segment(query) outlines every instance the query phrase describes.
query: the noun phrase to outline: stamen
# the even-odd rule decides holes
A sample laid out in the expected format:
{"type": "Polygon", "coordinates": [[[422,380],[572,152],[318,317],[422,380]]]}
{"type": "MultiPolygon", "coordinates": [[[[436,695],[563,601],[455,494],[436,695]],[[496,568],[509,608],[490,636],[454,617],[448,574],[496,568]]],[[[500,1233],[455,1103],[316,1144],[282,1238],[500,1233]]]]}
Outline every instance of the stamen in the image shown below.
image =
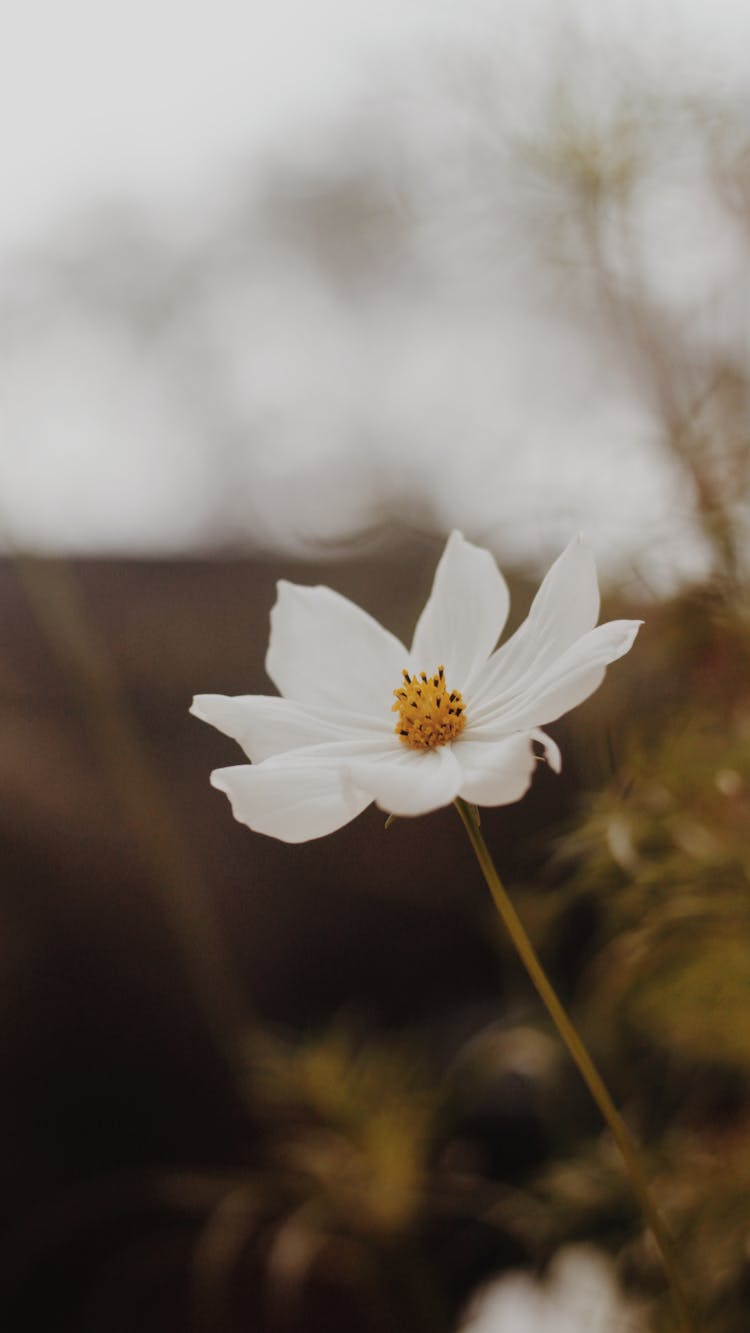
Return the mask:
{"type": "Polygon", "coordinates": [[[391,709],[400,715],[395,730],[403,744],[416,749],[429,749],[446,744],[457,738],[464,729],[466,721],[463,700],[460,691],[447,692],[444,676],[444,666],[440,666],[434,675],[429,676],[423,671],[411,677],[405,668],[402,673],[404,684],[393,692],[396,700],[391,709]]]}

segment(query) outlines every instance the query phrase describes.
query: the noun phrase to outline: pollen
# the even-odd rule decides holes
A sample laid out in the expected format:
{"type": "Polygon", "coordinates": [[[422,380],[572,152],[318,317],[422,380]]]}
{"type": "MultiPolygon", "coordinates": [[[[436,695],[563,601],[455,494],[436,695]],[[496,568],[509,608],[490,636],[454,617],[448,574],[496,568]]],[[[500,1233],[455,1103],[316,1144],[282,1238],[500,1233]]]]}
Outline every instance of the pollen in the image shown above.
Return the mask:
{"type": "Polygon", "coordinates": [[[402,684],[392,692],[396,698],[391,710],[399,714],[395,730],[403,744],[415,749],[428,749],[447,744],[457,738],[464,729],[466,719],[463,698],[459,691],[451,690],[446,686],[444,668],[441,664],[432,675],[422,672],[413,676],[404,668],[402,684]]]}

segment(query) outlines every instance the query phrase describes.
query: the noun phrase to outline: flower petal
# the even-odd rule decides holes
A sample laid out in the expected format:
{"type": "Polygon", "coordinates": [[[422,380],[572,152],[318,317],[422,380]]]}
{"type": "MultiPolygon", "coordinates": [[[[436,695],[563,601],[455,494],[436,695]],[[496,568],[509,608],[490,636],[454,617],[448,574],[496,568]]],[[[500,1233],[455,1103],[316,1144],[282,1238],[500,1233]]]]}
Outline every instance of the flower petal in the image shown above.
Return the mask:
{"type": "Polygon", "coordinates": [[[462,690],[471,674],[484,664],[495,646],[506,620],[509,603],[508,589],[491,553],[466,541],[459,532],[454,531],[449,538],[437,568],[431,593],[417,624],[410,657],[413,669],[431,672],[444,663],[451,688],[462,690]]]}
{"type": "Polygon", "coordinates": [[[474,681],[472,696],[475,707],[514,689],[530,674],[539,675],[577,640],[597,624],[600,601],[593,552],[579,536],[569,545],[548,571],[536,595],[527,618],[512,637],[500,647],[474,681]]]}
{"type": "Polygon", "coordinates": [[[459,795],[464,799],[478,805],[491,806],[509,804],[521,799],[529,788],[537,760],[531,745],[531,736],[527,733],[517,733],[496,741],[461,740],[454,745],[453,750],[462,771],[459,795]]]}
{"type": "Polygon", "coordinates": [[[527,686],[512,697],[471,713],[472,721],[485,736],[491,733],[499,735],[509,731],[528,730],[553,721],[583,701],[598,688],[604,676],[606,665],[622,656],[630,649],[642,622],[621,620],[606,623],[584,635],[540,676],[531,679],[527,686]]]}
{"type": "Polygon", "coordinates": [[[404,646],[374,619],[348,599],[326,587],[304,587],[281,580],[278,585],[277,601],[271,613],[271,633],[265,669],[281,694],[304,705],[336,710],[379,719],[387,731],[391,725],[392,692],[398,685],[408,657],[404,646]]]}
{"type": "Polygon", "coordinates": [[[558,744],[546,733],[540,729],[536,728],[531,733],[531,738],[543,746],[544,750],[544,757],[550,768],[557,774],[561,773],[562,765],[562,756],[558,744]]]}
{"type": "Polygon", "coordinates": [[[378,732],[369,718],[360,719],[360,728],[355,728],[332,710],[311,710],[291,700],[275,696],[230,696],[203,694],[195,697],[190,710],[193,715],[210,724],[239,743],[249,757],[257,764],[274,755],[295,749],[351,737],[360,734],[370,738],[378,732]]]}
{"type": "Polygon", "coordinates": [[[450,745],[440,746],[430,750],[418,751],[407,747],[396,741],[395,747],[382,748],[378,753],[374,748],[368,756],[349,763],[346,767],[355,786],[370,793],[380,808],[399,816],[415,816],[425,814],[451,803],[458,793],[461,779],[461,770],[450,745]]]}
{"type": "Polygon", "coordinates": [[[235,819],[256,831],[289,843],[299,843],[329,834],[351,821],[372,802],[371,796],[355,788],[343,768],[332,765],[319,766],[297,754],[274,757],[263,763],[228,767],[211,773],[211,784],[228,795],[235,819]]]}

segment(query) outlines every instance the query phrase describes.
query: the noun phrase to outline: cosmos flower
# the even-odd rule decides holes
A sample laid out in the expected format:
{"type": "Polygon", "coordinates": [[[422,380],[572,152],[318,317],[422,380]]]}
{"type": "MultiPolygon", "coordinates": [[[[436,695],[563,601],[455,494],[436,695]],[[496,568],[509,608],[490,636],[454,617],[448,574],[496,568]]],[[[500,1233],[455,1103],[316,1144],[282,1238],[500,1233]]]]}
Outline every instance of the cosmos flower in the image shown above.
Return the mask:
{"type": "Polygon", "coordinates": [[[257,831],[294,843],[326,835],[351,821],[372,802],[398,816],[418,816],[453,802],[457,796],[482,807],[519,801],[529,787],[538,758],[534,742],[554,770],[560,771],[559,747],[540,729],[583,701],[600,685],[607,665],[629,651],[641,622],[619,620],[596,627],[600,599],[592,553],[580,539],[573,540],[546,575],[525,622],[499,649],[495,647],[508,615],[509,592],[491,554],[453,532],[447,543],[409,649],[363,610],[326,586],[309,587],[279,582],[265,667],[280,696],[197,695],[190,711],[237,741],[252,763],[214,770],[210,781],[230,798],[235,818],[257,831]]]}
{"type": "Polygon", "coordinates": [[[646,1333],[648,1325],[645,1309],[625,1299],[617,1284],[614,1267],[610,1260],[590,1247],[570,1246],[558,1252],[543,1282],[526,1273],[510,1272],[483,1287],[474,1297],[460,1327],[460,1333],[646,1333]]]}

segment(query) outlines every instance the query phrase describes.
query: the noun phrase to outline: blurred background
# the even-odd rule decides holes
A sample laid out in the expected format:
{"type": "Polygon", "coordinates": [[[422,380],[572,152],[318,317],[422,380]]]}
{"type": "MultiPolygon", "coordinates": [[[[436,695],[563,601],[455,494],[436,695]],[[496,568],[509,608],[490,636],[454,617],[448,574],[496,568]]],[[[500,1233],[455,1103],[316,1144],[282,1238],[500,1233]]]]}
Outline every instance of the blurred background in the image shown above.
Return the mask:
{"type": "Polygon", "coordinates": [[[376,810],[324,841],[290,848],[241,829],[207,775],[239,757],[233,745],[186,714],[192,694],[267,692],[263,663],[276,579],[333,585],[408,639],[450,528],[493,549],[513,588],[512,625],[522,618],[541,574],[578,529],[595,547],[607,613],[646,619],[636,647],[587,704],[552,729],[565,754],[561,778],[542,769],[523,804],[485,814],[484,830],[520,911],[634,1130],[677,1247],[702,1331],[745,1333],[750,1309],[750,548],[750,16],[741,4],[478,3],[212,3],[133,0],[126,11],[75,0],[56,10],[34,1],[6,10],[0,57],[0,792],[0,1007],[3,1329],[73,1333],[311,1333],[672,1329],[659,1264],[610,1141],[505,941],[452,811],[385,829],[376,810]]]}

